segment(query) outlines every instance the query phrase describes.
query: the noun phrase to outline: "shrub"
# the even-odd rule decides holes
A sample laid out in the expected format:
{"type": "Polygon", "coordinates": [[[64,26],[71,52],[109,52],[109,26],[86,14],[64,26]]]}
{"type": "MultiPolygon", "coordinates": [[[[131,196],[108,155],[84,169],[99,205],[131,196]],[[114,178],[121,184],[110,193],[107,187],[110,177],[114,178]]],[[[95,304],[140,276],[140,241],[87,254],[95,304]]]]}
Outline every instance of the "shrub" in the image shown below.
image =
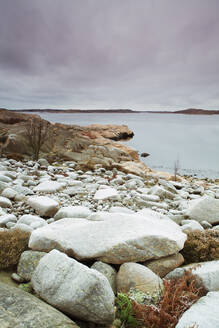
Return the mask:
{"type": "Polygon", "coordinates": [[[24,232],[20,230],[7,230],[3,231],[0,231],[0,269],[4,269],[9,268],[17,264],[19,260],[21,253],[27,249],[28,247],[28,240],[29,242],[30,233],[28,232],[24,232]]]}
{"type": "Polygon", "coordinates": [[[122,293],[118,293],[116,300],[117,310],[117,316],[119,320],[117,321],[119,321],[116,326],[119,326],[119,322],[120,323],[120,327],[135,327],[137,324],[137,322],[134,316],[135,314],[133,309],[132,302],[129,298],[128,295],[122,293]]]}
{"type": "Polygon", "coordinates": [[[187,235],[187,240],[185,243],[183,250],[181,252],[185,260],[185,264],[195,263],[202,262],[206,261],[219,260],[219,231],[215,230],[207,230],[203,231],[197,231],[189,232],[187,235]]]}
{"type": "Polygon", "coordinates": [[[135,312],[135,316],[138,321],[142,323],[142,326],[146,327],[161,328],[170,328],[175,327],[181,315],[194,303],[202,296],[206,295],[206,292],[203,287],[197,288],[195,277],[192,275],[191,270],[187,270],[181,278],[176,278],[169,280],[164,278],[164,288],[163,295],[159,302],[155,305],[149,305],[145,306],[133,301],[133,309],[135,312]]]}
{"type": "Polygon", "coordinates": [[[26,130],[25,132],[27,140],[32,150],[33,154],[33,158],[34,160],[38,160],[39,158],[39,154],[42,147],[45,143],[47,139],[51,138],[51,134],[50,123],[46,121],[32,118],[33,119],[29,120],[28,125],[26,125],[26,130]]]}

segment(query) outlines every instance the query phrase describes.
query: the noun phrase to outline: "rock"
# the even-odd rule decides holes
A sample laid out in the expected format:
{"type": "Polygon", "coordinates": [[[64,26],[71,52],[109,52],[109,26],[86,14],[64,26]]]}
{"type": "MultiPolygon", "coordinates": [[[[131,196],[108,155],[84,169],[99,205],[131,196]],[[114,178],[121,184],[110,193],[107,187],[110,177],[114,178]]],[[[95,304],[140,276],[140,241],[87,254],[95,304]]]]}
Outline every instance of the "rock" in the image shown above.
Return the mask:
{"type": "Polygon", "coordinates": [[[50,193],[54,193],[62,189],[63,188],[63,184],[59,183],[55,181],[47,181],[40,183],[40,184],[35,187],[34,187],[33,191],[35,192],[50,193]]]}
{"type": "Polygon", "coordinates": [[[199,221],[197,222],[202,222],[203,220],[207,221],[212,224],[216,224],[219,223],[219,200],[209,197],[204,196],[196,200],[190,201],[188,209],[185,214],[192,220],[199,221]]]}
{"type": "Polygon", "coordinates": [[[59,206],[58,202],[46,196],[32,196],[28,198],[27,203],[30,206],[35,209],[36,212],[41,216],[51,217],[55,215],[58,210],[59,206]]]}
{"type": "Polygon", "coordinates": [[[24,280],[22,281],[30,281],[32,277],[33,273],[37,266],[41,258],[47,254],[48,253],[43,252],[33,251],[25,251],[21,254],[18,265],[17,270],[18,275],[24,280]]]}
{"type": "Polygon", "coordinates": [[[110,208],[109,211],[111,213],[118,213],[131,214],[135,213],[134,211],[126,207],[118,206],[114,206],[110,208]]]}
{"type": "Polygon", "coordinates": [[[59,220],[63,218],[87,218],[91,213],[91,212],[88,207],[82,206],[67,206],[69,207],[64,207],[60,208],[58,212],[56,213],[55,218],[54,216],[55,221],[59,220]]]}
{"type": "Polygon", "coordinates": [[[45,251],[49,251],[54,248],[59,249],[71,256],[79,260],[97,259],[104,262],[118,264],[133,261],[144,261],[150,259],[163,257],[177,253],[183,248],[186,239],[186,235],[182,233],[180,227],[170,220],[165,219],[161,220],[149,215],[146,217],[138,214],[102,213],[96,214],[98,221],[90,221],[82,219],[74,219],[66,218],[50,224],[46,227],[40,228],[34,231],[31,235],[29,243],[29,247],[34,250],[45,251]]]}
{"type": "Polygon", "coordinates": [[[16,194],[21,194],[25,196],[29,195],[33,195],[34,193],[31,189],[20,185],[15,185],[17,186],[13,186],[13,189],[18,193],[16,194]]]}
{"type": "Polygon", "coordinates": [[[6,215],[0,216],[0,227],[4,227],[8,224],[6,223],[12,222],[16,222],[17,220],[16,216],[12,214],[4,214],[6,215]]]}
{"type": "Polygon", "coordinates": [[[28,214],[21,216],[19,220],[18,219],[17,224],[25,224],[33,228],[34,229],[40,227],[42,227],[48,224],[44,219],[38,216],[34,215],[33,215],[28,214]]]}
{"type": "Polygon", "coordinates": [[[163,287],[163,284],[162,279],[149,269],[141,264],[133,263],[129,262],[131,263],[125,263],[121,265],[119,271],[117,275],[117,291],[123,293],[128,293],[131,288],[133,288],[141,291],[145,293],[149,293],[152,294],[156,293],[160,293],[163,287]]]}
{"type": "Polygon", "coordinates": [[[179,253],[177,254],[176,254],[162,258],[155,260],[149,261],[142,264],[144,265],[151,270],[160,277],[162,278],[168,274],[170,272],[183,264],[184,260],[183,256],[179,253]]]}
{"type": "Polygon", "coordinates": [[[7,183],[0,181],[0,193],[2,193],[4,189],[6,189],[8,187],[8,183],[7,183]]]}
{"type": "Polygon", "coordinates": [[[116,271],[113,267],[108,264],[104,263],[100,261],[96,261],[91,267],[91,269],[95,269],[96,270],[102,274],[107,278],[114,293],[115,295],[117,291],[116,286],[116,276],[117,272],[116,271]]]}
{"type": "Polygon", "coordinates": [[[12,207],[12,203],[11,202],[8,198],[0,196],[0,207],[7,208],[12,207]]]}
{"type": "Polygon", "coordinates": [[[114,294],[107,279],[100,273],[91,269],[62,253],[56,250],[55,249],[41,259],[32,277],[32,284],[35,291],[38,295],[49,303],[70,316],[100,324],[110,324],[114,318],[114,294]]]}
{"type": "Polygon", "coordinates": [[[0,328],[9,328],[11,327],[16,328],[25,327],[37,328],[41,327],[46,328],[56,327],[69,328],[77,328],[78,326],[71,320],[66,316],[57,310],[42,301],[34,296],[23,291],[17,288],[13,287],[0,283],[0,328]]]}
{"type": "Polygon", "coordinates": [[[219,292],[209,292],[207,295],[201,298],[186,311],[183,313],[176,326],[176,328],[189,328],[193,327],[204,328],[214,328],[219,327],[219,313],[218,309],[219,299],[219,292]]]}
{"type": "Polygon", "coordinates": [[[171,192],[167,190],[166,191],[163,187],[156,185],[155,186],[151,188],[149,192],[150,194],[159,196],[162,199],[167,198],[172,200],[172,198],[173,200],[175,196],[176,195],[171,192]]]}
{"type": "Polygon", "coordinates": [[[212,227],[212,225],[208,222],[204,220],[205,221],[201,221],[201,224],[204,229],[211,229],[212,227]]]}
{"type": "Polygon", "coordinates": [[[18,230],[16,229],[26,232],[31,232],[35,229],[30,226],[22,223],[17,223],[10,229],[14,230],[18,230]]]}
{"type": "Polygon", "coordinates": [[[17,193],[14,189],[10,188],[5,188],[2,193],[1,195],[4,197],[11,199],[14,199],[17,193]]]}
{"type": "Polygon", "coordinates": [[[181,228],[184,233],[186,233],[197,230],[202,231],[204,231],[204,229],[197,221],[193,220],[182,220],[181,222],[182,226],[181,228]]]}
{"type": "Polygon", "coordinates": [[[23,283],[25,280],[20,276],[16,273],[12,273],[11,278],[18,283],[23,283]]]}
{"type": "Polygon", "coordinates": [[[38,161],[38,164],[40,164],[40,166],[48,167],[49,165],[48,161],[46,159],[42,158],[41,157],[38,161]]]}
{"type": "Polygon", "coordinates": [[[100,189],[97,191],[96,192],[94,196],[94,200],[103,200],[116,198],[114,197],[118,195],[118,194],[117,190],[113,188],[107,187],[108,188],[100,189]]]}
{"type": "Polygon", "coordinates": [[[144,157],[149,157],[147,156],[151,155],[145,152],[143,152],[143,154],[142,152],[140,156],[146,158],[144,157]]]}
{"type": "Polygon", "coordinates": [[[175,277],[181,277],[184,273],[187,270],[192,268],[192,272],[194,276],[195,276],[198,283],[199,284],[204,286],[207,291],[218,291],[219,289],[219,260],[217,261],[213,261],[198,263],[187,265],[181,268],[178,268],[169,273],[166,277],[166,278],[171,279],[175,277]]]}
{"type": "Polygon", "coordinates": [[[0,174],[0,181],[7,183],[9,183],[13,180],[12,179],[4,175],[0,174]]]}

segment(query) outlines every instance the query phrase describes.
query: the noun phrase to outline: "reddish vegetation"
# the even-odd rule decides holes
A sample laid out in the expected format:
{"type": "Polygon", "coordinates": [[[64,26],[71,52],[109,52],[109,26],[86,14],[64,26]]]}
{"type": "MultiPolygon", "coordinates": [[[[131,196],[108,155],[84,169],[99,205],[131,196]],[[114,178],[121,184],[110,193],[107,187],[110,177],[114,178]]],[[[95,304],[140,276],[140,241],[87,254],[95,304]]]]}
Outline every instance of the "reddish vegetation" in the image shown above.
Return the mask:
{"type": "Polygon", "coordinates": [[[135,312],[136,319],[145,327],[162,328],[170,328],[175,327],[179,319],[184,312],[194,303],[202,296],[206,295],[206,291],[203,287],[199,288],[196,286],[196,282],[195,278],[192,274],[191,271],[187,271],[181,278],[176,278],[169,280],[164,278],[164,292],[162,297],[158,304],[155,307],[154,305],[148,306],[141,305],[136,302],[133,302],[133,308],[135,312]]]}

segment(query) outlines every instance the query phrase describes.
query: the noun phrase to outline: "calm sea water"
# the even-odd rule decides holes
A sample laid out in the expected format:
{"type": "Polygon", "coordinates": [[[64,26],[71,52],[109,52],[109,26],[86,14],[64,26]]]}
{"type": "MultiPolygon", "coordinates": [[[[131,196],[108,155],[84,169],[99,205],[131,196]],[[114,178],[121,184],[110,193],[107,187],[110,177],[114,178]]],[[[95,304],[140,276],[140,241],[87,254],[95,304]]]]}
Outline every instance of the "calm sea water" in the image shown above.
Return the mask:
{"type": "Polygon", "coordinates": [[[53,123],[57,122],[67,124],[86,125],[95,123],[102,124],[126,124],[133,131],[135,135],[133,139],[126,143],[140,152],[138,153],[147,152],[150,156],[142,160],[150,167],[162,171],[173,172],[174,163],[178,160],[180,164],[179,172],[182,174],[196,175],[200,177],[204,177],[219,178],[219,115],[206,116],[198,115],[151,114],[140,113],[132,114],[118,114],[120,113],[106,114],[68,114],[40,113],[41,117],[53,123]]]}

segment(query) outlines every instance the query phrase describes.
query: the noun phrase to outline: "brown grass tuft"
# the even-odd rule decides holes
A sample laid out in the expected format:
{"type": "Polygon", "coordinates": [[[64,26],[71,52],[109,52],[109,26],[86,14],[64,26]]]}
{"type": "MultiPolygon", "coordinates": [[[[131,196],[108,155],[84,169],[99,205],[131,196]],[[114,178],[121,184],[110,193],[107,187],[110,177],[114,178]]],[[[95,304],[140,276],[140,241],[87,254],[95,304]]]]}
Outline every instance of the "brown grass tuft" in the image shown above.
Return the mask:
{"type": "Polygon", "coordinates": [[[7,230],[3,231],[0,231],[0,269],[4,269],[9,268],[17,264],[19,260],[21,253],[27,249],[28,247],[28,240],[29,242],[30,233],[28,232],[24,232],[20,230],[7,230]]]}
{"type": "Polygon", "coordinates": [[[163,295],[161,299],[156,306],[152,305],[146,306],[133,302],[133,309],[135,312],[136,319],[145,327],[162,328],[171,328],[175,327],[179,319],[184,312],[194,303],[202,296],[206,295],[206,291],[203,287],[197,288],[195,277],[192,275],[191,270],[187,270],[181,278],[168,279],[164,279],[164,291],[163,295]]]}
{"type": "Polygon", "coordinates": [[[185,243],[183,250],[181,252],[185,260],[185,264],[195,263],[202,262],[206,261],[219,260],[219,230],[206,230],[204,231],[197,231],[189,232],[187,235],[187,240],[185,243]]]}

